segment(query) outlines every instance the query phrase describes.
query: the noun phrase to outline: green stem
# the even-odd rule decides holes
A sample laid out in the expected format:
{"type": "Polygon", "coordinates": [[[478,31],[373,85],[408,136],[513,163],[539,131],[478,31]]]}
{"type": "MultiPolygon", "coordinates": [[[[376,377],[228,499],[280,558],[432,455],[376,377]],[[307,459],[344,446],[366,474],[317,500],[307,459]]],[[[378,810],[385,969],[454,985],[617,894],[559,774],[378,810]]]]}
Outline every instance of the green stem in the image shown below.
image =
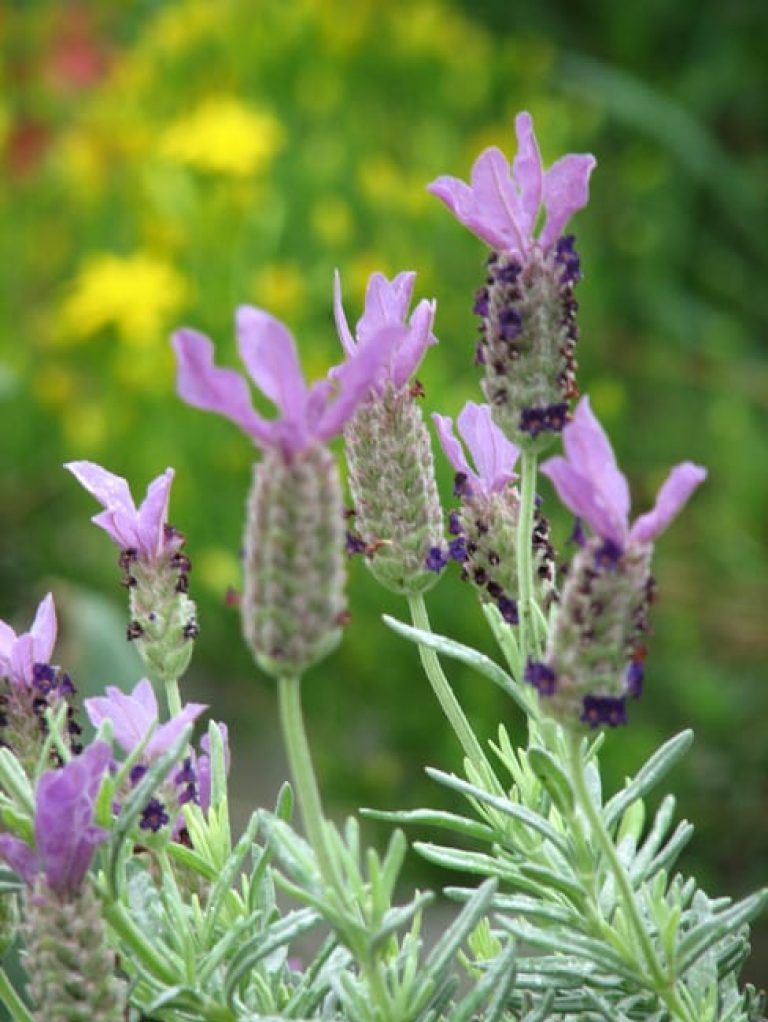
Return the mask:
{"type": "MultiPolygon", "coordinates": [[[[430,647],[419,645],[419,652],[424,670],[436,696],[467,757],[482,777],[495,780],[493,770],[442,669],[437,653],[430,647]]],[[[415,627],[425,631],[432,631],[423,595],[417,594],[408,597],[410,612],[415,627]]]]}
{"type": "Polygon", "coordinates": [[[619,857],[614,844],[606,828],[601,815],[588,790],[581,751],[581,738],[570,732],[566,738],[570,775],[577,802],[589,824],[591,834],[603,855],[614,880],[620,903],[643,956],[644,963],[636,963],[641,970],[646,970],[652,988],[660,997],[674,1018],[687,1022],[696,1022],[678,993],[674,979],[670,979],[658,957],[646,927],[629,877],[619,857]]]}
{"type": "Polygon", "coordinates": [[[0,999],[9,1011],[11,1019],[15,1022],[34,1022],[33,1016],[28,1009],[11,983],[4,969],[0,968],[0,999]]]}
{"type": "Polygon", "coordinates": [[[518,576],[518,608],[520,645],[523,669],[529,656],[535,652],[535,626],[532,607],[533,595],[532,539],[535,499],[535,487],[537,471],[537,454],[532,452],[522,451],[521,459],[520,503],[516,545],[518,576]]]}
{"type": "Polygon", "coordinates": [[[182,705],[178,681],[176,678],[164,679],[166,698],[170,715],[171,719],[181,713],[182,709],[182,705]]]}
{"type": "Polygon", "coordinates": [[[298,675],[279,678],[278,689],[280,719],[290,767],[307,836],[316,856],[322,877],[328,885],[338,889],[332,856],[329,850],[325,828],[325,819],[303,720],[300,693],[301,680],[298,675]]]}

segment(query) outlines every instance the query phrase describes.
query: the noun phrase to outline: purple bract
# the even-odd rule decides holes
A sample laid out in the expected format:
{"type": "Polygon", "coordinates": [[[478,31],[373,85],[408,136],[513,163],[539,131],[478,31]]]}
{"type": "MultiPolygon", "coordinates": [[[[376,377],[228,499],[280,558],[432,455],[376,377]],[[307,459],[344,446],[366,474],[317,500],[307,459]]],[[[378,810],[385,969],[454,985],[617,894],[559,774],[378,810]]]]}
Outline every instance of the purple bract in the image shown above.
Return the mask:
{"type": "Polygon", "coordinates": [[[489,405],[480,405],[469,401],[460,413],[457,420],[458,430],[472,457],[476,471],[470,467],[460,443],[454,435],[452,418],[434,413],[433,418],[443,450],[456,472],[466,478],[471,492],[478,492],[487,496],[500,491],[511,481],[517,477],[513,470],[520,450],[505,437],[501,429],[493,422],[489,405]]]}
{"type": "Polygon", "coordinates": [[[121,550],[134,550],[141,560],[153,561],[176,549],[182,542],[181,537],[167,528],[167,517],[170,489],[175,472],[170,468],[150,483],[145,497],[138,510],[133,500],[127,481],[91,461],[75,461],[64,465],[75,477],[106,509],[92,518],[93,522],[105,530],[121,550]]]}
{"type": "Polygon", "coordinates": [[[48,886],[60,896],[74,896],[81,886],[96,847],[108,837],[108,832],[93,823],[95,801],[105,772],[111,760],[111,749],[106,743],[97,741],[61,769],[48,771],[38,781],[36,792],[36,807],[34,824],[35,850],[11,834],[0,834],[0,857],[31,886],[39,872],[44,872],[48,886]]]}
{"type": "Polygon", "coordinates": [[[334,314],[339,337],[345,352],[349,358],[354,358],[362,346],[368,344],[387,328],[401,328],[401,334],[388,359],[378,371],[377,388],[389,379],[397,389],[403,386],[421,362],[427,347],[438,343],[432,332],[436,308],[436,301],[420,300],[408,321],[408,309],[411,303],[416,274],[407,271],[399,273],[391,282],[381,273],[373,273],[368,281],[363,314],[356,325],[354,338],[349,328],[342,304],[340,276],[336,272],[334,282],[334,314]]]}
{"type": "Polygon", "coordinates": [[[333,378],[326,378],[307,387],[300,368],[293,338],[285,326],[264,311],[243,305],[237,310],[236,325],[239,354],[254,383],[281,412],[281,418],[269,422],[254,410],[247,382],[239,372],[214,366],[214,344],[204,335],[187,327],[177,330],[172,339],[178,362],[177,389],[181,398],[192,406],[219,413],[237,424],[262,448],[279,448],[287,459],[305,450],[316,442],[324,442],[338,434],[374,384],[383,364],[387,362],[402,334],[402,329],[385,328],[358,345],[354,355],[333,371],[333,378]]]}
{"type": "Polygon", "coordinates": [[[591,409],[588,398],[583,397],[576,409],[572,421],[564,427],[563,440],[566,457],[554,457],[542,464],[541,471],[551,479],[562,502],[575,514],[589,524],[595,534],[621,551],[629,542],[650,543],[664,530],[706,476],[706,469],[687,461],[674,467],[659,490],[654,508],[639,518],[629,527],[630,498],[627,480],[618,467],[608,438],[591,409]]]}
{"type": "Polygon", "coordinates": [[[34,621],[29,632],[17,635],[13,628],[0,620],[0,677],[7,677],[11,684],[21,687],[30,687],[34,679],[34,664],[47,664],[50,660],[55,643],[57,631],[56,613],[52,596],[49,592],[39,605],[34,621]]]}
{"type": "Polygon", "coordinates": [[[591,154],[563,156],[544,173],[530,113],[519,113],[515,122],[518,150],[512,165],[497,147],[488,148],[478,157],[472,168],[470,185],[452,176],[440,176],[427,189],[439,197],[465,226],[496,250],[523,261],[526,255],[535,244],[545,251],[557,241],[570,217],[587,204],[589,177],[597,162],[591,154]],[[533,233],[541,206],[547,211],[544,225],[537,238],[533,233]]]}

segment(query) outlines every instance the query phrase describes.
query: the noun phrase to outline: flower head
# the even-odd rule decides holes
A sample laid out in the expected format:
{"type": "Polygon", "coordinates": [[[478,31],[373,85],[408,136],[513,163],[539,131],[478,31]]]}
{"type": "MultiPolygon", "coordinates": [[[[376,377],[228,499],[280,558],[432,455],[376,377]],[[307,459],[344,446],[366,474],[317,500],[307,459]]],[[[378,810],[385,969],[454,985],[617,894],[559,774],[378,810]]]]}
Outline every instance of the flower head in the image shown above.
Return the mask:
{"type": "Polygon", "coordinates": [[[137,510],[126,480],[91,462],[77,461],[64,465],[86,489],[100,502],[105,510],[92,518],[93,522],[105,530],[122,550],[132,550],[143,560],[152,561],[177,548],[182,541],[180,536],[167,528],[167,516],[170,488],[174,475],[173,469],[169,468],[149,485],[145,498],[137,510]]]}
{"type": "Polygon", "coordinates": [[[0,620],[0,677],[6,676],[11,684],[28,689],[34,680],[34,664],[47,664],[50,660],[57,635],[57,625],[53,597],[49,592],[39,605],[30,631],[17,635],[13,628],[0,620]]]}
{"type": "Polygon", "coordinates": [[[205,704],[187,703],[178,715],[157,727],[159,717],[158,706],[153,688],[149,680],[143,678],[129,695],[113,685],[106,688],[107,695],[86,699],[84,703],[87,714],[94,727],[98,727],[105,720],[111,720],[115,739],[125,752],[131,753],[151,730],[151,735],[144,749],[144,758],[150,761],[160,756],[172,746],[186,726],[197,718],[206,708],[205,704]]]}
{"type": "Polygon", "coordinates": [[[419,365],[428,346],[436,344],[437,340],[432,331],[436,306],[436,301],[420,300],[408,321],[407,316],[412,297],[416,273],[403,271],[390,281],[383,274],[376,272],[370,276],[367,287],[363,314],[356,325],[354,338],[349,328],[342,304],[340,276],[336,272],[334,282],[334,314],[341,343],[348,357],[354,358],[362,346],[371,343],[381,331],[394,327],[403,328],[389,359],[379,368],[377,386],[389,379],[397,389],[402,387],[419,365]]]}
{"type": "Polygon", "coordinates": [[[541,471],[551,479],[563,503],[576,515],[587,522],[597,536],[620,551],[630,542],[649,544],[663,531],[706,476],[706,469],[687,461],[674,467],[660,489],[653,509],[629,524],[630,498],[627,480],[618,467],[609,440],[591,409],[588,398],[584,397],[575,410],[573,420],[564,428],[563,437],[566,457],[552,457],[541,466],[541,471]]]}
{"type": "Polygon", "coordinates": [[[61,896],[76,894],[82,883],[96,848],[107,838],[108,832],[93,823],[94,807],[102,779],[111,759],[110,746],[98,740],[60,769],[48,771],[38,781],[36,792],[36,806],[34,826],[35,850],[11,834],[0,834],[0,856],[31,885],[40,872],[44,872],[48,886],[61,896]]]}
{"type": "Polygon", "coordinates": [[[458,431],[472,457],[476,471],[471,468],[460,443],[454,435],[453,419],[434,413],[433,418],[443,450],[456,472],[462,474],[472,491],[488,495],[499,492],[516,477],[513,469],[520,450],[507,439],[501,429],[493,422],[489,405],[479,405],[471,401],[467,403],[457,418],[458,431]]]}
{"type": "Polygon", "coordinates": [[[518,150],[512,165],[497,147],[487,148],[477,159],[472,168],[470,185],[452,176],[440,176],[427,189],[439,197],[462,223],[497,251],[522,259],[535,244],[545,251],[556,242],[570,217],[587,204],[589,176],[597,161],[592,155],[566,154],[544,173],[530,113],[519,113],[515,122],[518,150]],[[546,220],[537,238],[533,235],[541,205],[546,210],[546,220]]]}
{"type": "Polygon", "coordinates": [[[264,449],[280,449],[287,459],[305,450],[317,441],[324,442],[338,434],[373,385],[381,366],[389,357],[402,333],[400,329],[384,328],[359,346],[352,357],[334,371],[333,379],[327,378],[307,386],[301,372],[293,338],[284,325],[264,311],[248,306],[242,306],[237,310],[236,325],[239,353],[253,382],[281,412],[281,418],[270,422],[254,411],[246,379],[236,371],[217,367],[213,362],[213,344],[206,336],[192,329],[182,328],[173,335],[173,344],[178,360],[177,388],[182,399],[193,406],[221,414],[233,421],[264,449]]]}

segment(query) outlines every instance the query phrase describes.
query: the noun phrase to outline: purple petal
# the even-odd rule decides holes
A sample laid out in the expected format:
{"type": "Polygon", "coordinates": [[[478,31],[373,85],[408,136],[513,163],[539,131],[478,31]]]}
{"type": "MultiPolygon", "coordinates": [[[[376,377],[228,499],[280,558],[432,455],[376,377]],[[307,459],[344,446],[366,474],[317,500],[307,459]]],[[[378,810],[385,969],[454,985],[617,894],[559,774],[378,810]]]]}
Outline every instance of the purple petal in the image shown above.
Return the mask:
{"type": "Polygon", "coordinates": [[[197,718],[207,708],[207,704],[186,703],[178,715],[156,729],[146,746],[144,754],[148,760],[157,758],[170,748],[177,740],[186,726],[197,718]]]}
{"type": "Polygon", "coordinates": [[[25,633],[18,637],[13,646],[9,663],[10,675],[10,680],[17,685],[25,687],[29,686],[32,682],[35,659],[34,641],[30,633],[25,633]]]}
{"type": "Polygon", "coordinates": [[[149,558],[158,556],[162,551],[166,543],[164,529],[167,519],[170,489],[174,476],[173,468],[167,468],[165,472],[150,483],[144,500],[138,510],[136,531],[139,551],[149,558]]]}
{"type": "Polygon", "coordinates": [[[306,413],[307,389],[300,367],[294,341],[290,333],[282,323],[262,310],[249,306],[240,306],[236,314],[236,323],[239,353],[251,377],[265,396],[277,406],[284,419],[294,422],[304,422],[306,413]]]}
{"type": "Polygon", "coordinates": [[[137,511],[127,481],[94,463],[86,461],[69,462],[64,465],[82,485],[106,509],[90,519],[106,531],[117,545],[123,549],[136,547],[138,542],[136,525],[137,519],[137,511]]]}
{"type": "Polygon", "coordinates": [[[205,335],[185,327],[173,334],[172,343],[178,360],[177,389],[180,397],[189,404],[195,407],[219,413],[234,422],[258,443],[269,445],[273,437],[272,426],[254,411],[248,386],[244,378],[234,370],[216,367],[213,363],[214,348],[212,343],[205,335]]]}
{"type": "Polygon", "coordinates": [[[690,462],[685,462],[674,467],[659,490],[654,508],[637,519],[630,530],[630,539],[638,542],[649,543],[667,527],[695,490],[707,476],[707,470],[690,462]]]}
{"type": "Polygon", "coordinates": [[[408,330],[393,356],[390,371],[392,381],[396,387],[402,387],[417,369],[423,358],[427,347],[437,343],[437,338],[431,333],[436,311],[436,302],[424,299],[419,302],[410,319],[408,330]]]}
{"type": "Polygon", "coordinates": [[[34,850],[30,848],[27,844],[18,838],[8,833],[1,833],[0,838],[0,858],[24,880],[28,885],[32,885],[40,870],[39,860],[34,850]]]}
{"type": "Polygon", "coordinates": [[[388,361],[404,337],[405,331],[399,327],[387,327],[371,337],[367,343],[358,345],[357,352],[334,370],[334,378],[338,386],[338,391],[334,399],[326,404],[316,422],[311,425],[314,437],[324,441],[336,436],[366,398],[374,385],[380,370],[388,361]]]}
{"type": "Polygon", "coordinates": [[[5,622],[0,619],[0,670],[7,669],[10,661],[13,645],[16,641],[17,637],[15,630],[5,622]]]}
{"type": "Polygon", "coordinates": [[[142,679],[134,688],[132,693],[128,694],[114,686],[107,686],[107,696],[89,698],[84,701],[86,712],[93,726],[98,728],[105,719],[112,722],[115,740],[128,753],[132,752],[158,720],[158,707],[152,684],[146,679],[142,679]]]}
{"type": "Polygon", "coordinates": [[[472,186],[477,210],[484,224],[491,228],[488,234],[497,237],[494,247],[511,253],[524,254],[531,242],[530,236],[525,233],[522,222],[523,218],[520,197],[511,176],[509,162],[498,147],[490,147],[479,156],[472,169],[472,186]]]}
{"type": "Polygon", "coordinates": [[[56,639],[57,627],[55,608],[52,594],[48,593],[39,606],[33,623],[30,632],[33,644],[33,653],[35,662],[44,663],[50,662],[56,639]]]}
{"type": "Polygon", "coordinates": [[[563,434],[563,442],[567,458],[573,469],[590,482],[599,495],[598,502],[606,505],[605,513],[614,520],[616,528],[626,537],[630,504],[630,496],[626,479],[617,466],[613,450],[605,432],[591,409],[589,399],[586,395],[580,401],[574,413],[573,420],[566,425],[563,434]]]}
{"type": "Polygon", "coordinates": [[[459,432],[471,454],[484,489],[489,493],[500,491],[510,481],[516,477],[513,468],[519,454],[519,449],[508,440],[500,428],[493,422],[490,409],[487,405],[479,405],[473,402],[467,402],[457,420],[459,432]]]}
{"type": "Polygon", "coordinates": [[[589,196],[589,179],[596,162],[595,157],[589,154],[581,155],[571,154],[561,158],[544,174],[543,185],[543,200],[547,213],[547,218],[538,242],[544,250],[555,243],[572,215],[587,204],[589,196]]]}
{"type": "Polygon", "coordinates": [[[440,444],[447,458],[456,472],[465,474],[475,485],[482,487],[481,481],[470,467],[467,461],[461,444],[454,434],[453,429],[453,421],[451,417],[441,415],[433,412],[432,419],[436,428],[440,444]]]}
{"type": "Polygon", "coordinates": [[[540,469],[543,474],[551,479],[563,504],[576,515],[586,521],[597,535],[604,539],[611,540],[620,547],[624,546],[627,536],[626,521],[617,516],[614,509],[606,503],[600,491],[589,477],[582,475],[563,457],[554,457],[543,463],[540,469]]]}
{"type": "MultiPolygon", "coordinates": [[[[198,793],[201,807],[206,813],[210,807],[212,786],[210,754],[210,742],[207,734],[201,738],[200,743],[203,753],[197,760],[198,793]]],[[[226,725],[220,721],[217,725],[222,736],[225,762],[225,770],[229,773],[231,758],[228,737],[228,730],[226,725]]]]}
{"type": "Polygon", "coordinates": [[[515,125],[518,147],[512,168],[512,173],[520,191],[519,208],[519,227],[522,235],[531,238],[542,199],[542,164],[530,114],[523,112],[516,117],[515,125]]]}
{"type": "Polygon", "coordinates": [[[95,742],[82,753],[59,770],[47,771],[39,780],[36,793],[35,838],[39,856],[45,864],[47,881],[51,888],[60,893],[72,893],[78,889],[88,868],[95,848],[109,836],[107,832],[93,825],[94,804],[104,775],[112,756],[110,746],[103,742],[95,742]]]}
{"type": "Polygon", "coordinates": [[[403,271],[390,281],[380,272],[371,273],[367,286],[363,314],[356,325],[356,337],[360,343],[365,343],[384,327],[405,325],[408,309],[412,296],[416,275],[414,271],[403,271]]]}
{"type": "Polygon", "coordinates": [[[334,270],[334,298],[333,302],[334,316],[338,334],[343,348],[346,354],[350,356],[354,355],[357,349],[357,344],[351,333],[343,307],[341,289],[341,282],[338,270],[334,270]]]}

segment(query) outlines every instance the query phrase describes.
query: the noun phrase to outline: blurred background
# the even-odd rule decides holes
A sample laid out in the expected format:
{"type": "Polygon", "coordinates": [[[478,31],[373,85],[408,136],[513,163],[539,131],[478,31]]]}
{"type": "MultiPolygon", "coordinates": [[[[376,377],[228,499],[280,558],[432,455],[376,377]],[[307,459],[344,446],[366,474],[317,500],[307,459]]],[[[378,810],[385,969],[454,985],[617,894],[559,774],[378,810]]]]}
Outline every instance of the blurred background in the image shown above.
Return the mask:
{"type": "MultiPolygon", "coordinates": [[[[0,12],[3,55],[0,127],[0,617],[26,631],[40,597],[52,587],[62,616],[58,654],[87,696],[110,684],[132,685],[141,673],[124,638],[125,610],[114,546],[87,521],[97,506],[60,467],[65,460],[91,458],[130,480],[136,496],[169,464],[176,468],[171,519],[187,536],[202,631],[184,695],[207,701],[233,732],[235,793],[242,817],[257,798],[270,805],[286,769],[276,738],[275,692],[249,661],[228,590],[238,588],[242,513],[254,451],[232,424],[182,405],[175,396],[168,332],[183,322],[213,335],[222,362],[236,365],[231,316],[240,301],[263,305],[293,329],[310,379],[340,357],[331,314],[331,272],[340,268],[350,320],[358,317],[368,273],[418,270],[417,297],[437,297],[439,343],[422,368],[426,410],[454,414],[478,394],[472,301],[485,251],[424,189],[442,172],[465,177],[476,154],[489,143],[514,153],[513,114],[531,110],[546,166],[568,151],[597,154],[590,205],[571,222],[582,258],[580,382],[610,433],[640,511],[648,507],[670,464],[689,458],[709,466],[709,480],[659,544],[654,566],[661,597],[654,610],[645,698],[632,708],[631,727],[607,736],[605,761],[612,789],[660,742],[686,726],[697,730],[694,750],[668,781],[697,831],[682,863],[713,894],[741,895],[766,880],[768,841],[766,622],[768,539],[767,183],[768,7],[759,0],[647,0],[643,5],[555,0],[140,0],[127,4],[8,0],[0,12]]],[[[424,764],[456,769],[460,757],[410,647],[387,632],[380,614],[407,615],[405,604],[380,590],[359,561],[350,564],[351,619],[341,650],[305,679],[306,712],[322,787],[335,816],[365,805],[390,808],[452,803],[423,773],[424,764]]],[[[435,629],[495,653],[472,593],[449,571],[427,600],[435,629]]],[[[492,737],[499,721],[521,736],[521,722],[503,695],[453,663],[447,668],[481,736],[492,737]]],[[[754,926],[755,952],[744,977],[760,983],[768,977],[768,920],[754,926]]],[[[561,552],[571,527],[544,479],[540,486],[561,552]]],[[[447,881],[411,857],[411,882],[435,887],[447,881]]],[[[450,475],[438,456],[445,504],[451,506],[450,475]]]]}

